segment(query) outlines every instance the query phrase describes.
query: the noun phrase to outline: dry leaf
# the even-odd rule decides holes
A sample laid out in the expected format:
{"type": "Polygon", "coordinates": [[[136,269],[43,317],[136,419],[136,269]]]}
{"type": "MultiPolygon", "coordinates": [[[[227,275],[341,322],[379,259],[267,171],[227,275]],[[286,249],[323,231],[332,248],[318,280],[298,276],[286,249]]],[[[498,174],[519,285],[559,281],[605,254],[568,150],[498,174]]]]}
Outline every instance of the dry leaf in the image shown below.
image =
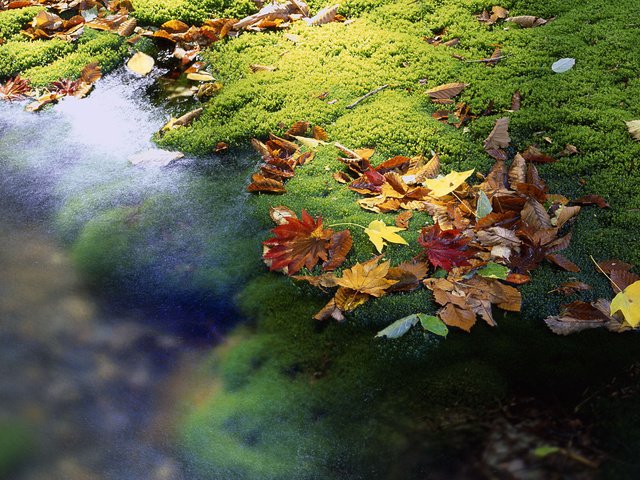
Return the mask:
{"type": "Polygon", "coordinates": [[[150,73],[153,69],[155,62],[153,58],[146,54],[142,52],[137,52],[129,59],[126,65],[129,70],[139,75],[144,76],[150,73]]]}

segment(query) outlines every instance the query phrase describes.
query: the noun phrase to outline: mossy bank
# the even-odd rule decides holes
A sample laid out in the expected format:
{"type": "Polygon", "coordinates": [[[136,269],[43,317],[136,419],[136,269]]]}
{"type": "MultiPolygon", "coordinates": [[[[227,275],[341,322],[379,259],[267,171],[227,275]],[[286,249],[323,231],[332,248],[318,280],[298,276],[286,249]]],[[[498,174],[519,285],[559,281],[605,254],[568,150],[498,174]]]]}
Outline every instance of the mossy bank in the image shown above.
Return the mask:
{"type": "MultiPolygon", "coordinates": [[[[640,42],[640,30],[628,21],[640,14],[636,1],[504,1],[512,14],[556,18],[541,28],[523,29],[511,24],[486,25],[473,16],[494,3],[486,1],[387,1],[345,1],[344,12],[353,21],[310,28],[299,22],[286,32],[248,33],[213,45],[203,53],[224,89],[204,106],[204,114],[190,127],[173,130],[157,140],[161,145],[208,157],[220,140],[235,148],[246,148],[250,138],[280,133],[296,119],[323,126],[331,138],[350,147],[375,147],[374,165],[391,156],[439,153],[446,169],[487,171],[492,162],[481,146],[497,117],[510,116],[511,154],[537,143],[546,153],[557,154],[568,144],[576,145],[578,154],[539,168],[551,192],[573,197],[595,192],[607,198],[612,209],[584,208],[573,229],[573,241],[566,255],[583,269],[574,275],[547,266],[535,271],[531,284],[523,287],[522,316],[499,318],[499,328],[476,327],[471,335],[453,332],[444,342],[415,331],[396,341],[374,339],[375,332],[399,317],[419,311],[430,313],[436,309],[426,289],[370,301],[350,315],[345,323],[318,324],[310,319],[329,297],[256,265],[254,280],[239,290],[236,305],[251,320],[203,365],[203,383],[211,387],[184,402],[188,409],[181,432],[185,455],[205,477],[237,479],[334,478],[420,478],[432,470],[452,479],[451,460],[482,444],[484,432],[471,426],[461,441],[450,418],[478,418],[493,405],[512,396],[533,396],[572,410],[582,399],[585,388],[599,389],[638,357],[637,337],[592,331],[570,337],[555,337],[540,320],[576,298],[548,293],[561,282],[576,277],[594,287],[582,300],[612,295],[606,280],[591,266],[589,255],[640,264],[640,252],[635,243],[640,232],[639,143],[630,138],[623,121],[640,117],[640,53],[629,47],[640,42]],[[428,87],[455,81],[469,84],[459,98],[479,113],[493,100],[494,115],[478,118],[463,130],[439,123],[430,115],[439,108],[423,93],[428,87]],[[474,60],[488,57],[499,44],[504,57],[496,66],[458,60],[453,54],[474,60]],[[553,73],[550,64],[562,57],[576,58],[576,67],[562,74],[553,73]],[[461,40],[456,47],[432,46],[423,40],[436,34],[461,40]],[[345,107],[370,90],[385,84],[389,87],[349,110],[345,107]],[[522,108],[510,113],[512,93],[522,93],[522,108]],[[276,70],[251,73],[250,64],[272,65],[276,70]]],[[[70,237],[78,263],[96,278],[122,279],[139,270],[151,271],[160,258],[142,247],[153,232],[169,236],[180,224],[166,219],[177,214],[161,196],[134,207],[121,206],[79,226],[72,219],[81,218],[82,202],[69,204],[65,224],[76,225],[70,237]]],[[[375,216],[358,208],[355,194],[332,180],[331,173],[341,168],[334,147],[320,147],[313,162],[299,168],[282,196],[255,195],[241,213],[249,217],[250,231],[234,231],[223,240],[236,249],[212,249],[213,255],[245,255],[257,260],[270,225],[268,207],[279,204],[323,216],[327,224],[342,222],[368,224],[375,216]]],[[[174,16],[194,22],[202,19],[208,9],[239,16],[250,11],[248,3],[175,1],[134,2],[140,19],[155,25],[174,16]]],[[[615,437],[625,412],[636,411],[633,400],[616,399],[615,405],[603,401],[587,419],[599,427],[598,446],[606,451],[605,439],[615,437]],[[612,419],[607,426],[596,422],[605,413],[612,419]]],[[[602,472],[614,479],[639,473],[633,455],[640,443],[639,423],[632,413],[624,430],[625,448],[618,452],[624,463],[607,464],[602,472]]],[[[389,246],[386,255],[394,263],[416,255],[416,228],[430,219],[417,215],[405,237],[414,247],[389,246]]],[[[353,230],[355,245],[349,261],[368,259],[374,251],[360,230],[353,230]]],[[[231,269],[197,281],[215,286],[238,274],[231,269]]],[[[68,57],[62,45],[35,51],[44,58],[68,57]]],[[[240,192],[249,181],[246,168],[231,182],[240,192]]],[[[220,198],[208,206],[225,208],[220,198]]],[[[394,217],[380,216],[389,225],[394,217]]],[[[35,63],[20,68],[43,68],[35,63]]],[[[313,2],[314,10],[326,2],[313,2]]]]}

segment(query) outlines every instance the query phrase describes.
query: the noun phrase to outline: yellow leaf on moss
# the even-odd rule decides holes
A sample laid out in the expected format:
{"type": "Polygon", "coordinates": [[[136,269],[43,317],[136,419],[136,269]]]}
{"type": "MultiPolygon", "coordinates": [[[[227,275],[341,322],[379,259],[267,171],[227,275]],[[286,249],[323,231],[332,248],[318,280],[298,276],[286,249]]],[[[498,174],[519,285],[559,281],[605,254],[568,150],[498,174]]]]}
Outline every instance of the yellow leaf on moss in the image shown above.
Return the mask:
{"type": "Polygon", "coordinates": [[[406,229],[396,227],[388,226],[380,220],[373,220],[365,230],[365,232],[378,251],[378,253],[381,253],[386,241],[393,243],[408,245],[405,239],[395,233],[406,229]]]}
{"type": "Polygon", "coordinates": [[[155,60],[151,57],[141,52],[137,52],[131,57],[127,63],[128,69],[135,73],[139,75],[144,76],[151,72],[154,66],[155,60]]]}
{"type": "Polygon", "coordinates": [[[423,184],[432,191],[428,194],[436,198],[444,196],[452,192],[465,182],[467,178],[469,178],[474,171],[474,169],[462,172],[453,171],[447,175],[442,177],[431,179],[425,179],[423,184]]]}
{"type": "Polygon", "coordinates": [[[610,307],[610,312],[612,316],[619,311],[623,315],[626,322],[635,328],[640,324],[640,281],[636,281],[636,282],[628,286],[622,291],[617,294],[612,301],[610,307]]]}

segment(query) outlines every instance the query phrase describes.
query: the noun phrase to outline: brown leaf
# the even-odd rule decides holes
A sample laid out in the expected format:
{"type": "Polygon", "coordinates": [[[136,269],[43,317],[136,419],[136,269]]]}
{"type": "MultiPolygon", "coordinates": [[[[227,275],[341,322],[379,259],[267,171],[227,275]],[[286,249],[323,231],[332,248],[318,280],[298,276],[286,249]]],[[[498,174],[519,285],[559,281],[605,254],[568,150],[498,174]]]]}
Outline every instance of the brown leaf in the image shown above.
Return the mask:
{"type": "Polygon", "coordinates": [[[376,171],[383,175],[388,172],[394,171],[394,172],[402,174],[406,173],[410,166],[411,158],[403,156],[395,156],[388,160],[375,167],[376,171]]]}
{"type": "Polygon", "coordinates": [[[324,141],[328,141],[329,139],[328,135],[322,127],[315,125],[312,130],[312,134],[313,138],[319,140],[324,141]]]}
{"type": "Polygon", "coordinates": [[[472,311],[465,309],[463,309],[450,303],[438,312],[438,315],[443,322],[449,326],[454,326],[466,331],[469,332],[476,322],[476,314],[472,311]]]}
{"type": "Polygon", "coordinates": [[[514,189],[514,186],[519,183],[526,183],[526,173],[527,169],[525,160],[518,152],[514,158],[508,173],[509,183],[511,188],[514,189]]]}
{"type": "Polygon", "coordinates": [[[590,290],[592,287],[585,283],[578,281],[571,281],[563,283],[557,288],[550,292],[556,292],[561,293],[565,295],[570,295],[580,291],[590,290]]]}
{"type": "Polygon", "coordinates": [[[253,182],[247,187],[247,191],[252,192],[274,193],[279,194],[286,192],[282,181],[277,180],[270,178],[268,178],[258,173],[254,173],[251,178],[253,182]]]}
{"type": "MultiPolygon", "coordinates": [[[[336,299],[334,297],[317,313],[313,317],[315,320],[322,321],[332,318],[335,320],[340,322],[345,320],[344,313],[337,305],[336,299]]],[[[341,289],[337,290],[336,297],[341,290],[341,289]]]]}
{"type": "Polygon", "coordinates": [[[304,136],[308,130],[310,125],[309,122],[303,121],[296,121],[284,134],[291,137],[298,136],[304,136]]]}
{"type": "Polygon", "coordinates": [[[462,90],[469,85],[462,83],[448,83],[430,89],[425,92],[433,99],[449,100],[458,95],[462,90]]]}
{"type": "Polygon", "coordinates": [[[95,83],[99,79],[100,79],[102,75],[100,66],[97,62],[93,62],[86,65],[81,72],[80,77],[81,82],[89,84],[95,83]]]}
{"type": "Polygon", "coordinates": [[[336,279],[335,275],[330,272],[315,276],[294,275],[290,278],[301,281],[306,281],[311,285],[320,288],[332,288],[337,286],[336,279]]]}
{"type": "Polygon", "coordinates": [[[522,210],[521,215],[522,220],[528,225],[536,229],[545,229],[552,228],[551,220],[546,210],[542,204],[533,198],[529,198],[526,202],[522,210]]]}
{"type": "Polygon", "coordinates": [[[628,286],[640,280],[640,276],[628,270],[619,269],[617,270],[613,270],[609,273],[611,281],[612,287],[616,293],[624,289],[628,286]]]}
{"type": "Polygon", "coordinates": [[[534,146],[529,146],[522,155],[524,159],[530,162],[539,163],[550,163],[558,161],[550,156],[543,153],[537,148],[534,146]]]}
{"type": "Polygon", "coordinates": [[[568,144],[565,147],[558,155],[562,157],[565,156],[570,156],[578,153],[578,149],[574,145],[568,144]]]}
{"type": "Polygon", "coordinates": [[[563,206],[557,210],[556,217],[556,225],[559,229],[563,227],[565,223],[575,217],[580,211],[582,207],[576,206],[563,206]]]}
{"type": "Polygon", "coordinates": [[[351,249],[353,242],[349,229],[334,233],[331,237],[328,248],[329,258],[322,266],[323,270],[327,271],[331,271],[342,265],[346,259],[347,255],[351,249]]]}
{"type": "Polygon", "coordinates": [[[277,70],[277,67],[269,65],[255,64],[250,64],[249,66],[250,70],[254,73],[262,71],[265,72],[272,72],[277,70]]]}
{"type": "Polygon", "coordinates": [[[334,172],[333,174],[333,178],[340,183],[345,184],[346,184],[350,183],[353,179],[346,174],[345,172],[340,171],[338,172],[334,172]]]}
{"type": "Polygon", "coordinates": [[[547,253],[552,253],[566,249],[570,243],[572,235],[570,231],[568,234],[553,241],[547,243],[543,241],[542,243],[545,247],[547,253]]]}
{"type": "Polygon", "coordinates": [[[544,257],[552,263],[567,271],[571,272],[576,273],[580,272],[580,268],[575,264],[562,255],[558,254],[549,254],[544,257]]]}
{"type": "Polygon", "coordinates": [[[512,97],[511,108],[512,111],[517,111],[520,109],[521,105],[521,94],[519,90],[517,90],[513,93],[512,97]]]}
{"type": "Polygon", "coordinates": [[[483,246],[493,246],[497,245],[506,246],[512,248],[519,246],[523,241],[511,230],[500,227],[490,227],[485,230],[477,231],[476,236],[483,246]]]}
{"type": "Polygon", "coordinates": [[[521,194],[534,199],[541,203],[545,203],[547,196],[543,190],[532,184],[524,183],[519,183],[512,187],[516,191],[521,194]]]}
{"type": "Polygon", "coordinates": [[[534,185],[543,191],[546,191],[546,185],[539,175],[537,168],[532,164],[528,164],[527,169],[527,183],[534,185]]]}
{"type": "Polygon", "coordinates": [[[602,209],[611,207],[610,206],[603,197],[599,195],[591,194],[590,195],[586,195],[572,201],[573,204],[586,206],[589,205],[595,205],[602,209]]]}
{"type": "Polygon", "coordinates": [[[136,18],[130,18],[119,26],[117,30],[117,34],[123,37],[128,37],[133,34],[134,30],[137,25],[137,21],[136,18]]]}
{"type": "Polygon", "coordinates": [[[397,216],[395,220],[395,224],[397,227],[406,229],[409,228],[409,222],[413,215],[413,211],[408,210],[401,213],[397,216]]]}
{"type": "Polygon", "coordinates": [[[629,271],[634,267],[633,265],[619,260],[603,260],[605,261],[596,262],[601,270],[610,275],[614,270],[629,271]]]}
{"type": "Polygon", "coordinates": [[[486,151],[490,151],[497,150],[508,147],[511,140],[508,133],[509,121],[508,116],[497,120],[494,127],[487,138],[484,142],[484,147],[486,151]]]}

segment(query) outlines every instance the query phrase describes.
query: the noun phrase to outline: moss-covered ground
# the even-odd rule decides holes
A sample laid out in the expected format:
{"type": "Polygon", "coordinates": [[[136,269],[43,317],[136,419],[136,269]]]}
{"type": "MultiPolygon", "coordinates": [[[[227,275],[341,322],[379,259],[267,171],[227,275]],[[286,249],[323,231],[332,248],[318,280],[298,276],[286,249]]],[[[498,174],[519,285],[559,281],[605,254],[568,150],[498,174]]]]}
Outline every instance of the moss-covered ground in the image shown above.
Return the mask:
{"type": "MultiPolygon", "coordinates": [[[[286,32],[249,34],[213,45],[203,53],[224,89],[206,104],[204,114],[191,127],[174,130],[157,139],[161,145],[207,156],[221,140],[236,148],[245,148],[250,138],[282,133],[294,120],[306,120],[325,128],[331,139],[351,147],[375,147],[374,164],[391,156],[439,153],[446,171],[474,168],[486,173],[492,162],[481,146],[497,117],[510,116],[511,154],[535,143],[548,153],[557,155],[567,143],[575,145],[580,153],[539,167],[552,192],[574,197],[596,192],[608,199],[612,209],[585,208],[573,228],[573,241],[566,255],[583,269],[572,275],[546,265],[535,272],[531,284],[523,287],[522,315],[499,318],[499,328],[476,327],[471,335],[454,332],[443,342],[414,330],[398,341],[374,340],[375,332],[395,319],[417,311],[434,312],[431,295],[425,290],[373,300],[352,313],[345,324],[318,325],[310,319],[329,297],[276,274],[260,274],[240,291],[235,304],[252,321],[229,338],[202,369],[203,382],[215,387],[189,401],[182,433],[185,455],[206,478],[244,479],[385,478],[454,478],[462,471],[454,465],[480,455],[486,431],[470,426],[461,440],[457,434],[460,418],[482,418],[482,412],[514,396],[534,396],[540,404],[570,411],[584,400],[584,391],[595,392],[635,361],[640,350],[635,334],[619,335],[595,331],[568,337],[555,337],[540,320],[568,301],[612,296],[606,280],[591,266],[589,255],[640,264],[640,250],[635,243],[640,232],[639,143],[630,138],[623,121],[640,117],[640,34],[638,1],[517,0],[501,2],[512,14],[557,18],[541,28],[524,29],[510,23],[487,26],[473,16],[494,3],[482,0],[346,0],[341,11],[354,21],[310,28],[298,23],[286,32]],[[475,119],[465,130],[443,125],[430,116],[441,107],[431,103],[423,91],[439,84],[458,81],[470,84],[458,98],[480,113],[493,100],[495,115],[475,119]],[[581,296],[563,297],[548,292],[573,276],[595,287],[581,296]],[[505,58],[495,66],[455,59],[453,53],[471,60],[488,57],[499,44],[505,58]],[[456,47],[432,46],[422,39],[437,34],[461,40],[456,47]],[[553,72],[550,64],[562,57],[576,58],[575,68],[560,75],[553,72]],[[344,107],[383,83],[389,87],[349,110],[344,107]],[[522,109],[509,113],[513,91],[522,93],[522,109]],[[275,65],[276,71],[251,73],[250,64],[275,65]]],[[[320,147],[313,162],[298,169],[284,196],[259,195],[250,200],[250,213],[261,230],[224,238],[229,244],[244,242],[241,251],[259,258],[259,242],[268,236],[268,207],[279,204],[325,217],[326,222],[368,223],[375,217],[355,205],[356,194],[333,181],[330,173],[341,168],[334,147],[320,147]]],[[[121,209],[79,227],[73,250],[77,262],[97,278],[124,278],[137,269],[149,269],[154,255],[132,255],[129,244],[144,245],[144,237],[172,214],[160,203],[147,202],[134,218],[143,218],[131,227],[131,210],[121,209]]],[[[640,447],[640,429],[634,399],[598,397],[582,420],[594,426],[596,447],[614,456],[599,472],[607,478],[634,478],[640,471],[634,452],[640,447]]],[[[20,12],[0,12],[0,34],[9,41],[0,47],[0,76],[7,76],[23,68],[38,81],[74,63],[82,48],[116,61],[110,49],[90,50],[90,42],[120,42],[110,34],[99,34],[76,46],[27,44],[22,56],[12,19],[20,12]]],[[[251,11],[250,2],[135,0],[138,19],[155,25],[175,16],[192,23],[204,20],[209,10],[238,17],[251,11]]],[[[367,259],[373,251],[360,231],[353,229],[355,244],[351,261],[367,259]]],[[[391,245],[386,254],[394,262],[414,256],[418,248],[391,245]]],[[[207,278],[213,289],[236,272],[215,268],[207,278]]],[[[429,220],[418,215],[405,238],[415,246],[416,226],[429,220]]],[[[215,246],[210,255],[243,255],[235,249],[215,246]]],[[[223,194],[208,203],[213,212],[225,211],[223,194]]],[[[315,10],[328,2],[309,2],[315,10]]],[[[392,216],[380,217],[390,225],[392,216]]]]}

